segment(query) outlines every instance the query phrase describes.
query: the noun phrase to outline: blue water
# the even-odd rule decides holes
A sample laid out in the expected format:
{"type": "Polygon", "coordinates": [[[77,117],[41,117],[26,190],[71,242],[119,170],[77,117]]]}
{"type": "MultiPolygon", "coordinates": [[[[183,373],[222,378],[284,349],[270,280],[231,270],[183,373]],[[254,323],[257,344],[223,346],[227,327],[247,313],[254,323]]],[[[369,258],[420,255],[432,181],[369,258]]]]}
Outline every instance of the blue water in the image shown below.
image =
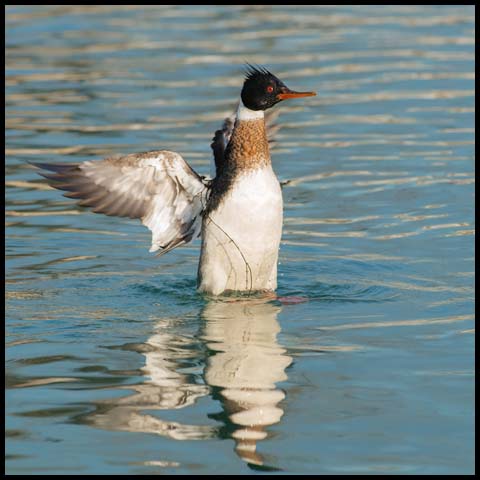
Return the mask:
{"type": "Polygon", "coordinates": [[[294,474],[472,474],[474,470],[474,46],[474,6],[285,6],[9,6],[6,10],[6,473],[15,474],[249,474],[275,472],[294,474]],[[244,61],[265,65],[295,90],[317,90],[317,97],[279,105],[281,128],[272,158],[277,176],[290,182],[284,187],[284,223],[279,269],[278,300],[258,296],[209,299],[195,293],[199,241],[158,258],[148,252],[151,234],[138,222],[92,214],[48,187],[28,161],[77,162],[117,154],[159,149],[177,150],[201,175],[210,173],[210,138],[237,102],[244,61]]]}

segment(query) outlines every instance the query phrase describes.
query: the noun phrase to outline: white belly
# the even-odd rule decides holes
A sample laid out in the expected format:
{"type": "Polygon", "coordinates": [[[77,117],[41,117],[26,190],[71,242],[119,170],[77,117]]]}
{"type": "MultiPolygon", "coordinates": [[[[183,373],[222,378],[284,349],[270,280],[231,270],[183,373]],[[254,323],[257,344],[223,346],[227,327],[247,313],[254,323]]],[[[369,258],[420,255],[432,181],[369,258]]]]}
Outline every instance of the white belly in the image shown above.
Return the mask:
{"type": "Polygon", "coordinates": [[[281,188],[272,168],[268,166],[257,170],[245,172],[238,178],[222,200],[218,208],[204,218],[202,228],[202,248],[198,276],[198,290],[216,295],[229,290],[240,291],[275,290],[277,285],[277,265],[282,226],[283,206],[281,188]]]}

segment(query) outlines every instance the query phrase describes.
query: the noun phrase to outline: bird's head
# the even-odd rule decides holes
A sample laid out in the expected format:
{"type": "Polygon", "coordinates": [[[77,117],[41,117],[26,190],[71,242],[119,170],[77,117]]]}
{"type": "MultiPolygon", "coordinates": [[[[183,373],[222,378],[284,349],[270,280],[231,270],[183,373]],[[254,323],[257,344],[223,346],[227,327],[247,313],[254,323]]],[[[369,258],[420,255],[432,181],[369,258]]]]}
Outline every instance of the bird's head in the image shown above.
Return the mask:
{"type": "Polygon", "coordinates": [[[272,107],[279,102],[286,99],[294,98],[298,98],[310,96],[315,96],[316,92],[298,92],[290,90],[283,82],[265,68],[257,66],[257,68],[247,63],[246,76],[241,94],[241,98],[244,106],[251,110],[257,111],[260,110],[265,110],[272,107]]]}

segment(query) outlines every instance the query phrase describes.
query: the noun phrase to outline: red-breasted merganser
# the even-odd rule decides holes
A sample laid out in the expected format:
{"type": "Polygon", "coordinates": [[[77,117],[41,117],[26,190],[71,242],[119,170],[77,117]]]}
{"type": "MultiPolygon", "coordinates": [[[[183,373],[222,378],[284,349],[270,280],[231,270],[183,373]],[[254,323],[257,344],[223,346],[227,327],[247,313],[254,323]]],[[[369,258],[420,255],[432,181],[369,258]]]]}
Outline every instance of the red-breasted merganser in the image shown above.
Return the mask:
{"type": "Polygon", "coordinates": [[[215,296],[230,291],[274,291],[277,286],[277,261],[282,228],[283,204],[280,184],[272,168],[264,112],[285,99],[314,96],[316,92],[294,92],[265,68],[248,65],[236,117],[226,118],[222,129],[217,131],[211,145],[214,155],[216,175],[213,179],[200,176],[175,152],[160,150],[71,164],[33,164],[54,173],[42,174],[54,188],[69,191],[64,196],[80,200],[78,205],[92,208],[92,212],[121,217],[137,218],[152,231],[152,245],[149,251],[163,254],[202,235],[201,250],[198,272],[198,290],[215,296]]]}

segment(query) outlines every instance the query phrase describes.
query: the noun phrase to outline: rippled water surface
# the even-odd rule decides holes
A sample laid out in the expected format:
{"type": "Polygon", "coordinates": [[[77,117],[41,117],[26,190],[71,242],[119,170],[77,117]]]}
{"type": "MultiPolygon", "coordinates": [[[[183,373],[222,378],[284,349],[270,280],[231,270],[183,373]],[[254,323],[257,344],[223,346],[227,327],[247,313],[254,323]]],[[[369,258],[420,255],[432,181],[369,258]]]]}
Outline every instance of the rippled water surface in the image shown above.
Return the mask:
{"type": "Polygon", "coordinates": [[[13,6],[6,9],[6,470],[12,474],[190,474],[283,472],[305,474],[473,473],[474,327],[474,6],[319,7],[311,6],[13,6]],[[238,99],[244,61],[266,65],[293,89],[318,91],[318,96],[279,105],[281,130],[272,156],[276,174],[284,182],[284,227],[280,255],[278,301],[258,296],[210,300],[194,292],[199,241],[160,258],[148,253],[150,233],[135,221],[91,214],[48,187],[28,161],[72,162],[161,148],[178,151],[200,174],[209,174],[211,137],[238,99]]]}

